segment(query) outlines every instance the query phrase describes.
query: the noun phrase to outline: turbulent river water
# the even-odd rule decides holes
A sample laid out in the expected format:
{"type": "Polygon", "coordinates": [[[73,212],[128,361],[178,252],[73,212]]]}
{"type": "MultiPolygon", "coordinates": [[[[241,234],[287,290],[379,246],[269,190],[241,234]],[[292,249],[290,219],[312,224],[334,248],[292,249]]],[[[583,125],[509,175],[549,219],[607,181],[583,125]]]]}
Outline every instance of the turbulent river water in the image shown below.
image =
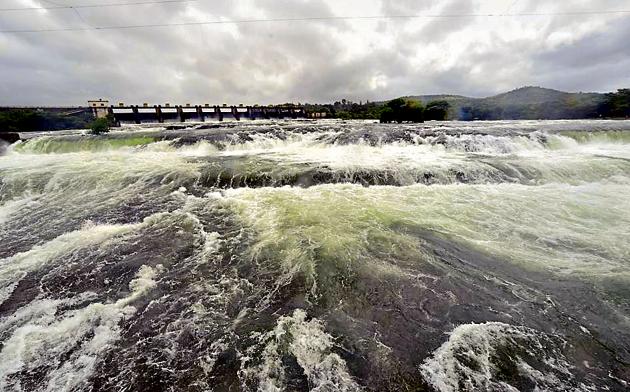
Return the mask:
{"type": "Polygon", "coordinates": [[[630,389],[630,121],[447,122],[412,125],[383,125],[365,122],[258,121],[235,123],[126,126],[105,136],[89,136],[77,131],[37,135],[6,148],[0,157],[0,391],[24,391],[303,391],[626,391],[630,389]]]}

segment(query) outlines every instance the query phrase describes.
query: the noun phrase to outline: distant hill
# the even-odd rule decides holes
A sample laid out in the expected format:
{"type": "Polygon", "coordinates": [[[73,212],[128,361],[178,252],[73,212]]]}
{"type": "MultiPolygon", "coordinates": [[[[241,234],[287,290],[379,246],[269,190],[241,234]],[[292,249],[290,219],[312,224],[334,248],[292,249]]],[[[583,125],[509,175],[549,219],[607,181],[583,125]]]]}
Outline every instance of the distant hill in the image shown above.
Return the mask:
{"type": "Polygon", "coordinates": [[[451,106],[449,112],[449,118],[463,120],[479,119],[484,120],[531,119],[558,119],[589,118],[598,117],[598,108],[605,99],[605,95],[597,93],[572,93],[538,87],[528,86],[486,98],[475,98],[456,95],[430,95],[410,96],[405,98],[415,99],[425,103],[436,100],[446,100],[451,106]]]}

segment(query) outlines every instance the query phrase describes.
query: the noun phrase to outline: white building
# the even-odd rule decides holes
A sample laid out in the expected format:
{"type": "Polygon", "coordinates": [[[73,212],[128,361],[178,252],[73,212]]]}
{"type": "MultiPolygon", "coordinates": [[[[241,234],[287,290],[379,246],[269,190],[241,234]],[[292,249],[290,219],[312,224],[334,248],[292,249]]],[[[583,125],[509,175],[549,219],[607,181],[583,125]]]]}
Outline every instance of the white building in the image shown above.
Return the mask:
{"type": "Polygon", "coordinates": [[[109,101],[100,99],[96,100],[88,100],[88,105],[92,110],[96,118],[101,118],[106,117],[109,111],[109,101]]]}

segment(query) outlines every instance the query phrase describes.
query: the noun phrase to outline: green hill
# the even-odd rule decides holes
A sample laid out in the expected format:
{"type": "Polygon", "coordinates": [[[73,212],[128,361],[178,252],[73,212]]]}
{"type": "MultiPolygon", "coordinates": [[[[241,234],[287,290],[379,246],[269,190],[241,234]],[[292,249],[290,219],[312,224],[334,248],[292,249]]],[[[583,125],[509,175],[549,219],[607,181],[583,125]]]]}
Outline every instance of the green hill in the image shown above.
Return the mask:
{"type": "Polygon", "coordinates": [[[479,119],[484,120],[531,119],[558,119],[589,118],[598,117],[597,109],[605,99],[605,95],[597,93],[571,93],[545,88],[528,86],[486,98],[475,98],[456,95],[424,95],[407,97],[425,102],[437,100],[445,100],[451,105],[448,118],[463,120],[479,119]]]}

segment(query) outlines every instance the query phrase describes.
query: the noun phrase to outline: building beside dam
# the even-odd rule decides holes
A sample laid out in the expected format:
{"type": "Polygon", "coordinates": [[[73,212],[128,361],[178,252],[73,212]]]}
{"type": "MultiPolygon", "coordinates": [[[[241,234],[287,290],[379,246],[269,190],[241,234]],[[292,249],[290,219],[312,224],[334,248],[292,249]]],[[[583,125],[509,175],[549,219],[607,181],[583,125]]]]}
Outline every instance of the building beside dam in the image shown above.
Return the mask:
{"type": "Polygon", "coordinates": [[[109,113],[110,109],[109,101],[100,99],[96,100],[88,100],[88,106],[92,111],[96,119],[97,118],[102,118],[106,117],[109,113]]]}

